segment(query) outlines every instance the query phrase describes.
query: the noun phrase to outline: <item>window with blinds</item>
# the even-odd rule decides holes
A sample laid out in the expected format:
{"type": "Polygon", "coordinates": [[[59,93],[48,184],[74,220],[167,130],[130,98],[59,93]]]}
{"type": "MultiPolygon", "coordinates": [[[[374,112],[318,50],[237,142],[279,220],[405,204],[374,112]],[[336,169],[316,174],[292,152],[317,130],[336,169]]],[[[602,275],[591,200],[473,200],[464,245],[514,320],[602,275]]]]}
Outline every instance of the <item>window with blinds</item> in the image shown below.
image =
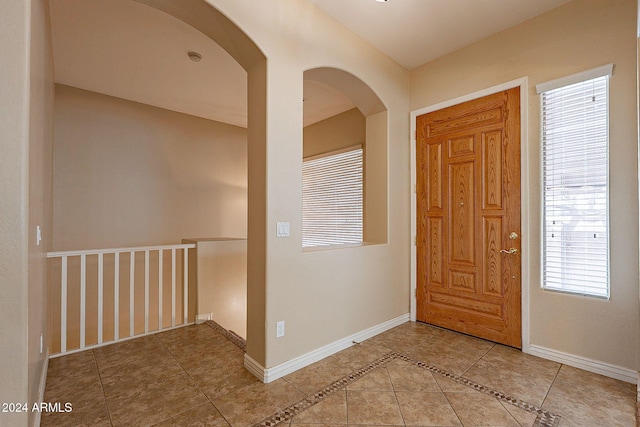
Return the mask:
{"type": "Polygon", "coordinates": [[[543,287],[547,289],[600,297],[609,297],[608,148],[608,82],[612,66],[586,73],[587,79],[580,81],[580,75],[573,75],[564,86],[560,80],[541,91],[542,111],[543,183],[543,287]]]}
{"type": "Polygon", "coordinates": [[[303,190],[302,246],[307,247],[360,243],[363,241],[363,150],[361,145],[347,149],[309,158],[303,159],[303,190]]]}

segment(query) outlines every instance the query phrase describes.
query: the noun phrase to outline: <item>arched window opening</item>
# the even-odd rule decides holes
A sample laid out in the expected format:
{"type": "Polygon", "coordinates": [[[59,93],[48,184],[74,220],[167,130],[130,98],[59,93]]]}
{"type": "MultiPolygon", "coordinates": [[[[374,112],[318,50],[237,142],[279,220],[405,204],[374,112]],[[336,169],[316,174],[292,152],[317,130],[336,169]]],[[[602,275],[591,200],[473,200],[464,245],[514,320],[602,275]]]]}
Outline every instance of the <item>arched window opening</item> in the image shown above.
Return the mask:
{"type": "Polygon", "coordinates": [[[383,243],[387,242],[387,118],[386,109],[378,97],[364,82],[347,72],[330,68],[318,68],[306,71],[304,78],[303,187],[302,248],[320,248],[383,243]]]}

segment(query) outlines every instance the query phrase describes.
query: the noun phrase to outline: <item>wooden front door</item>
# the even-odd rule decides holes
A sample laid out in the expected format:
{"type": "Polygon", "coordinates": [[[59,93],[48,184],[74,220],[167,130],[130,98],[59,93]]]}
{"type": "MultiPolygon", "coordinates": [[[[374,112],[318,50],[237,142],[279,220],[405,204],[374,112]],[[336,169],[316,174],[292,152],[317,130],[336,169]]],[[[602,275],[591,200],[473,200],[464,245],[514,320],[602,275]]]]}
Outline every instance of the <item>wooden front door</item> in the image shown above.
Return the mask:
{"type": "Polygon", "coordinates": [[[520,88],[515,88],[420,116],[417,120],[417,320],[516,347],[521,348],[520,141],[520,88]]]}

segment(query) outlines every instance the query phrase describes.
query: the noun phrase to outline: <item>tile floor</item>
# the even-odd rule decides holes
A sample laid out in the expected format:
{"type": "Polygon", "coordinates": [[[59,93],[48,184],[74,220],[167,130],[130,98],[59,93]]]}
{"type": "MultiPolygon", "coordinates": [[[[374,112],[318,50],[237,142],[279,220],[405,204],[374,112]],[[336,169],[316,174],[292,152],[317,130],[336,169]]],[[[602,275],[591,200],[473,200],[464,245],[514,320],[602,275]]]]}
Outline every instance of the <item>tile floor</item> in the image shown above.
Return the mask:
{"type": "Polygon", "coordinates": [[[629,384],[524,354],[515,349],[418,323],[406,323],[271,383],[264,385],[243,368],[243,350],[218,331],[206,325],[191,326],[50,360],[44,401],[72,403],[73,412],[43,414],[41,426],[285,426],[289,427],[392,426],[635,426],[636,387],[629,384]]]}

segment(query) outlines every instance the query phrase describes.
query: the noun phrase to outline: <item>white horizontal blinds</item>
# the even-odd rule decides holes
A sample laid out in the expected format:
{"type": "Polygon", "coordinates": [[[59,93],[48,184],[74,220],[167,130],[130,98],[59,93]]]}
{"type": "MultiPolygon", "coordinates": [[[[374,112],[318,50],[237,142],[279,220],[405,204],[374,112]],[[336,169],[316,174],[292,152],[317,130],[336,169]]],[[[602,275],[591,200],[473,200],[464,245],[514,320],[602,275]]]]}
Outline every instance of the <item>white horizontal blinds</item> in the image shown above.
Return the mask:
{"type": "Polygon", "coordinates": [[[544,232],[543,241],[543,286],[548,289],[605,297],[609,296],[608,174],[608,75],[598,77],[542,92],[543,185],[544,232]]]}
{"type": "Polygon", "coordinates": [[[343,244],[350,243],[360,243],[363,239],[363,151],[362,146],[303,160],[303,219],[302,223],[303,247],[343,244]]]}

